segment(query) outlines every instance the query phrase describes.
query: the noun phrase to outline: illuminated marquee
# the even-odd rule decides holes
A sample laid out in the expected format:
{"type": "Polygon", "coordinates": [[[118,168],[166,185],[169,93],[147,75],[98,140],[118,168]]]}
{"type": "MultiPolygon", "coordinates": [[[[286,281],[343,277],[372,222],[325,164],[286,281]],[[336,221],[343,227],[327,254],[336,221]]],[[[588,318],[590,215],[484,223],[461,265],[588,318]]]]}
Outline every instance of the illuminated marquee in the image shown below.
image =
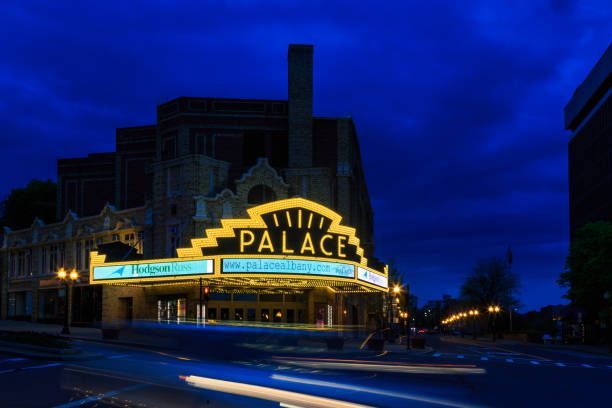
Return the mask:
{"type": "Polygon", "coordinates": [[[177,249],[178,258],[127,262],[107,263],[105,254],[92,251],[90,269],[93,284],[142,284],[172,281],[194,281],[201,278],[214,285],[261,285],[296,285],[300,287],[318,287],[322,284],[340,288],[357,289],[367,291],[387,291],[387,271],[376,272],[377,267],[369,264],[355,229],[341,224],[342,218],[339,214],[317,203],[301,198],[292,198],[252,207],[247,210],[248,218],[240,219],[221,219],[221,228],[211,228],[206,231],[206,237],[191,239],[191,247],[177,249]]]}
{"type": "Polygon", "coordinates": [[[122,263],[110,265],[93,266],[93,280],[113,280],[153,278],[179,276],[209,274],[213,274],[213,260],[174,261],[169,261],[129,263],[122,263]]]}
{"type": "Polygon", "coordinates": [[[375,285],[384,288],[388,288],[388,280],[387,276],[382,275],[363,268],[358,266],[357,271],[357,275],[358,279],[375,285]]]}
{"type": "Polygon", "coordinates": [[[243,255],[298,257],[309,257],[319,259],[350,261],[367,267],[367,259],[353,228],[340,224],[342,217],[326,207],[302,198],[294,198],[273,202],[248,209],[249,219],[221,219],[222,228],[208,229],[206,238],[191,239],[192,247],[177,249],[179,257],[191,257],[232,254],[243,255]]]}
{"type": "Polygon", "coordinates": [[[261,273],[284,274],[312,275],[349,278],[353,278],[355,271],[353,265],[342,263],[311,260],[291,259],[243,258],[224,258],[222,261],[222,273],[261,273]]]}

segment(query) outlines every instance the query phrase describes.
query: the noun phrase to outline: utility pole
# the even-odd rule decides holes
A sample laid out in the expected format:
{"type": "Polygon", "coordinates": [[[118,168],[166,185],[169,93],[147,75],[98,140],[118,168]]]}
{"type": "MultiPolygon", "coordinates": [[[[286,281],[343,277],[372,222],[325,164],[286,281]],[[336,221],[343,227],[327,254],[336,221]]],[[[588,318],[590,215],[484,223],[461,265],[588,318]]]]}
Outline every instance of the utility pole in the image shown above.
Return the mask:
{"type": "Polygon", "coordinates": [[[411,329],[410,326],[410,320],[412,316],[412,312],[410,308],[410,288],[409,284],[406,284],[405,295],[405,300],[407,316],[406,317],[407,324],[406,337],[406,348],[411,351],[410,334],[411,329]]]}

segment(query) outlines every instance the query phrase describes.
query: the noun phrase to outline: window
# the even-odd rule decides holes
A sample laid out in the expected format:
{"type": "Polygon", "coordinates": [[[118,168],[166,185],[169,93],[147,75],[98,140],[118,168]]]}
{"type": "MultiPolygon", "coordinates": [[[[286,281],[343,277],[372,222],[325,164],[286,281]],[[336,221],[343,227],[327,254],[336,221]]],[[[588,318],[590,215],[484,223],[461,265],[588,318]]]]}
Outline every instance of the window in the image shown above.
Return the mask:
{"type": "Polygon", "coordinates": [[[207,134],[206,137],[206,146],[205,151],[207,156],[212,157],[214,158],[215,144],[215,135],[213,134],[207,134]]]}
{"type": "Polygon", "coordinates": [[[43,275],[47,273],[48,267],[48,251],[47,247],[43,247],[42,246],[41,251],[40,273],[42,275],[43,275]]]}
{"type": "Polygon", "coordinates": [[[220,320],[229,320],[229,308],[221,308],[220,311],[220,320]]]}
{"type": "Polygon", "coordinates": [[[161,151],[162,160],[167,160],[175,158],[177,155],[177,140],[176,133],[172,132],[162,137],[162,147],[161,145],[162,153],[161,151]]]}
{"type": "Polygon", "coordinates": [[[117,233],[113,234],[112,235],[112,240],[113,242],[118,241],[119,241],[119,234],[115,234],[117,233]]]}
{"type": "Polygon", "coordinates": [[[84,269],[89,269],[90,261],[90,251],[94,250],[95,248],[93,239],[89,239],[84,241],[84,248],[85,252],[84,257],[84,269]]]}
{"type": "Polygon", "coordinates": [[[256,309],[252,308],[248,308],[250,309],[247,309],[247,321],[255,321],[256,319],[256,309]]]}
{"type": "Polygon", "coordinates": [[[53,272],[58,268],[60,267],[64,267],[66,263],[66,246],[64,242],[63,242],[58,245],[58,261],[59,263],[53,272]]]}
{"type": "Polygon", "coordinates": [[[240,321],[244,320],[244,309],[240,308],[238,308],[234,310],[234,320],[240,321]]]}
{"type": "Polygon", "coordinates": [[[261,318],[261,322],[270,322],[269,309],[261,309],[261,313],[260,314],[261,318]]]}
{"type": "Polygon", "coordinates": [[[181,186],[180,182],[181,176],[181,170],[180,166],[173,166],[166,169],[167,179],[167,196],[173,196],[179,194],[181,190],[181,186]]]}
{"type": "Polygon", "coordinates": [[[276,199],[276,195],[274,191],[268,186],[261,184],[255,186],[251,188],[248,194],[247,201],[250,204],[261,204],[277,200],[276,199]]]}
{"type": "Polygon", "coordinates": [[[77,270],[83,270],[83,246],[81,241],[77,241],[75,245],[76,265],[77,270]]]}
{"type": "Polygon", "coordinates": [[[278,323],[282,322],[283,314],[281,310],[279,309],[273,309],[273,321],[277,323],[278,323]]]}
{"type": "Polygon", "coordinates": [[[167,234],[167,256],[172,257],[176,256],[176,250],[180,245],[180,240],[179,225],[172,225],[168,227],[167,234]]]}
{"type": "Polygon", "coordinates": [[[189,137],[189,149],[190,153],[195,154],[204,154],[210,157],[214,157],[214,134],[204,129],[191,129],[189,137]]]}

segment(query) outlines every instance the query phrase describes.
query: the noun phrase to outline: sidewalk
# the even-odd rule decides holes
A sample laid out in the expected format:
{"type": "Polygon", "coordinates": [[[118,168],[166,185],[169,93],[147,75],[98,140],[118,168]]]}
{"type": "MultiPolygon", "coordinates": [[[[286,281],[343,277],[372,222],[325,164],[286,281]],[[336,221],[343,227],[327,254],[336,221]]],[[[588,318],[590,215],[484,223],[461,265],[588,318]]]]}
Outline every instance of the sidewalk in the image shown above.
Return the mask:
{"type": "MultiPolygon", "coordinates": [[[[52,324],[46,324],[24,321],[4,320],[0,320],[0,331],[16,331],[45,333],[52,335],[61,335],[62,325],[52,324]]],[[[96,328],[76,327],[70,327],[71,334],[68,336],[63,336],[78,339],[102,341],[101,330],[96,328]]]]}
{"type": "Polygon", "coordinates": [[[0,320],[0,331],[31,332],[43,333],[60,336],[76,340],[80,340],[98,342],[114,345],[120,345],[143,348],[170,349],[176,348],[177,344],[169,338],[150,336],[140,333],[133,333],[129,328],[121,330],[118,340],[103,339],[102,330],[98,328],[70,326],[70,335],[65,335],[61,334],[63,326],[56,324],[47,324],[24,321],[0,320]]]}

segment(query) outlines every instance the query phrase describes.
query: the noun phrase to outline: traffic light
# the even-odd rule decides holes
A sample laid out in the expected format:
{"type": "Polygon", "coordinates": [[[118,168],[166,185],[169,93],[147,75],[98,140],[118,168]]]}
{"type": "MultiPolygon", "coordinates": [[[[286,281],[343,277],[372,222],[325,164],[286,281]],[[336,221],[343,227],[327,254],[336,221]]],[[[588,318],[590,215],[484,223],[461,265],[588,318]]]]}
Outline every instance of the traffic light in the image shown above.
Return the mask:
{"type": "Polygon", "coordinates": [[[210,288],[207,286],[203,288],[203,300],[206,302],[208,302],[210,294],[210,288]]]}

